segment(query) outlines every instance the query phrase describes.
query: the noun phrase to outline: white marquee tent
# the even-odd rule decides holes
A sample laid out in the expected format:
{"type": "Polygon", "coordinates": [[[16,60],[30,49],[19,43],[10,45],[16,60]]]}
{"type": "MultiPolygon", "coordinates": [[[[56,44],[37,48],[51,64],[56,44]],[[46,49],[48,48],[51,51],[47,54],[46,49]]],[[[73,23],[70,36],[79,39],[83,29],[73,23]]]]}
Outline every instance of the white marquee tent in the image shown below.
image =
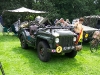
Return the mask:
{"type": "Polygon", "coordinates": [[[30,13],[37,13],[35,14],[42,13],[48,13],[44,11],[42,11],[34,10],[23,7],[20,8],[12,10],[6,10],[3,12],[15,12],[19,13],[17,12],[22,13],[22,12],[25,13],[23,12],[30,13]]]}

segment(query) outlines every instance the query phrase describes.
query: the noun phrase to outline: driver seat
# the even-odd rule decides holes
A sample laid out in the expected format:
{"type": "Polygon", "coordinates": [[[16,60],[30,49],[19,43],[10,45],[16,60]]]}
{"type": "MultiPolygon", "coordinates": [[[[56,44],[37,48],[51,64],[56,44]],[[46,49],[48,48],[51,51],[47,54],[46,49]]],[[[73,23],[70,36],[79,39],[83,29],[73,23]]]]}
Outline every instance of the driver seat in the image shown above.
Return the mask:
{"type": "Polygon", "coordinates": [[[36,34],[36,33],[38,26],[36,25],[32,25],[29,27],[30,31],[30,35],[32,35],[36,34]]]}

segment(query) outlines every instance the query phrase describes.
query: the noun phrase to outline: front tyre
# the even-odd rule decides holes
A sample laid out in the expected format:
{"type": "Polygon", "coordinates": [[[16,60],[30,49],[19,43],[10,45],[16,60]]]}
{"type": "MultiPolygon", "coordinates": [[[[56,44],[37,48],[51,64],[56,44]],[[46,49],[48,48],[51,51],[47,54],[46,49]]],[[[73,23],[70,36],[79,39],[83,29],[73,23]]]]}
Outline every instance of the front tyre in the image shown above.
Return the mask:
{"type": "Polygon", "coordinates": [[[46,50],[50,47],[44,42],[43,41],[39,42],[37,50],[39,59],[44,62],[46,62],[50,60],[50,58],[51,54],[46,50]]]}
{"type": "Polygon", "coordinates": [[[77,54],[77,51],[73,50],[69,53],[65,53],[66,56],[70,58],[74,58],[77,54]]]}

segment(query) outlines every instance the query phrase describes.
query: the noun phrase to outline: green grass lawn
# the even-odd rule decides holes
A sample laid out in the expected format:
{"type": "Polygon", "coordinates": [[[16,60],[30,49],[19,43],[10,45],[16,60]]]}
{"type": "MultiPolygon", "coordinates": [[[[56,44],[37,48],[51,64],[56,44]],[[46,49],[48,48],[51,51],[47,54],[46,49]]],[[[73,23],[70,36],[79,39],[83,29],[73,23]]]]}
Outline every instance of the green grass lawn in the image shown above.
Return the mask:
{"type": "Polygon", "coordinates": [[[68,58],[64,56],[60,55],[52,55],[52,57],[50,61],[48,62],[43,62],[38,59],[36,50],[35,50],[32,48],[31,48],[27,50],[25,50],[21,48],[19,39],[15,36],[10,34],[11,35],[4,35],[4,37],[1,33],[0,36],[0,60],[4,69],[6,75],[100,75],[100,50],[96,51],[98,52],[92,53],[90,52],[89,48],[89,44],[84,44],[83,46],[83,50],[80,51],[75,58],[68,58]]]}

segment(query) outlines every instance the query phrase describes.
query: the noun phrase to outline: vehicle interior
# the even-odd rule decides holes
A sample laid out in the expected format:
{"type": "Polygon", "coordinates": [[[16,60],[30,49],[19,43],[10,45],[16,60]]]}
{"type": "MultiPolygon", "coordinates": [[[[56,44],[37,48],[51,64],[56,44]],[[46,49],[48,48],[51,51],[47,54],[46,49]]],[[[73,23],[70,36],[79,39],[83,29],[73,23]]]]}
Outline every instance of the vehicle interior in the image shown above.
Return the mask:
{"type": "Polygon", "coordinates": [[[39,27],[43,27],[43,28],[49,25],[49,26],[52,25],[48,18],[43,18],[43,16],[40,20],[40,18],[37,18],[33,21],[29,21],[31,22],[26,21],[21,23],[20,28],[23,27],[21,28],[25,29],[28,35],[36,32],[38,28],[39,27]],[[29,32],[29,33],[28,34],[28,32],[29,32]]]}

